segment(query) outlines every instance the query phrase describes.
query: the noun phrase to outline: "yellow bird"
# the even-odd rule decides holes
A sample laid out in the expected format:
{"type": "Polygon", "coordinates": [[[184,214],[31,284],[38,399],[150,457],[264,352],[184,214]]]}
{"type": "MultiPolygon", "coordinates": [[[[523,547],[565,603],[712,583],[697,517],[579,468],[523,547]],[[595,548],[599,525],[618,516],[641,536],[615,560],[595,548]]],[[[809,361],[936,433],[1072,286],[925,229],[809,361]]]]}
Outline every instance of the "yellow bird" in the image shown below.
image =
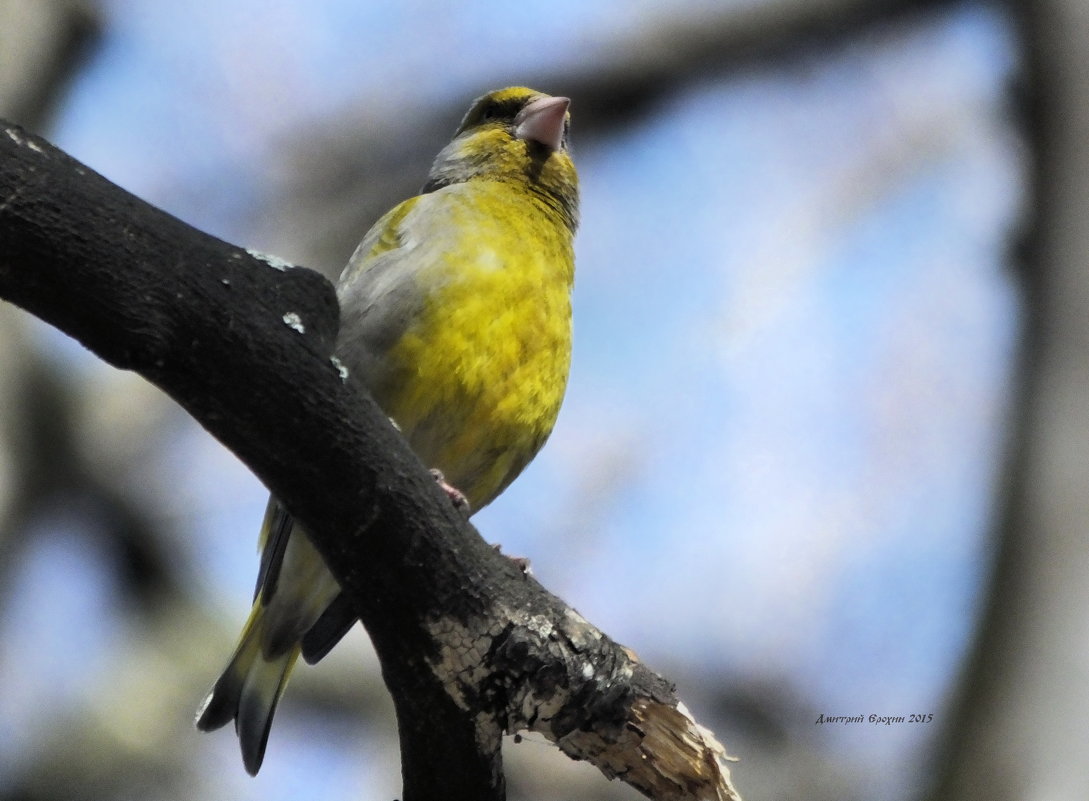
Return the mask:
{"type": "MultiPolygon", "coordinates": [[[[422,461],[436,470],[451,497],[479,510],[502,492],[538,452],[554,426],[566,386],[571,347],[571,291],[574,269],[573,240],[578,218],[577,175],[568,151],[569,101],[519,86],[491,92],[474,101],[451,142],[439,152],[421,193],[389,210],[366,234],[340,277],[337,289],[342,315],[336,354],[398,426],[422,461]]],[[[357,619],[319,554],[275,498],[270,498],[260,537],[261,559],[254,604],[233,656],[198,713],[196,725],[207,732],[234,720],[246,770],[254,776],[260,768],[276,706],[299,654],[313,664],[332,648],[357,619]]]]}

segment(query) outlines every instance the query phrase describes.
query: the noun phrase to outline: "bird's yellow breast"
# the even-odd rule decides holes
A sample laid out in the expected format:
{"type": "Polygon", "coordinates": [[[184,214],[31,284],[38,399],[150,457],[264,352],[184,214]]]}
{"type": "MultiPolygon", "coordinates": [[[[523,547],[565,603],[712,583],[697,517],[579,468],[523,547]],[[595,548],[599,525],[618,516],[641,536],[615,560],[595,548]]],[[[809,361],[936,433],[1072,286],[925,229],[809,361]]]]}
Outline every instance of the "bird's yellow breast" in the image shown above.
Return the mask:
{"type": "Polygon", "coordinates": [[[491,501],[530,461],[552,430],[562,401],[569,368],[571,340],[570,292],[573,278],[572,235],[557,213],[538,197],[501,182],[473,182],[423,196],[396,217],[397,236],[379,236],[365,262],[393,256],[405,266],[384,268],[412,287],[399,289],[405,316],[404,327],[379,357],[381,376],[368,382],[379,404],[394,419],[425,465],[439,468],[477,509],[491,501]]]}

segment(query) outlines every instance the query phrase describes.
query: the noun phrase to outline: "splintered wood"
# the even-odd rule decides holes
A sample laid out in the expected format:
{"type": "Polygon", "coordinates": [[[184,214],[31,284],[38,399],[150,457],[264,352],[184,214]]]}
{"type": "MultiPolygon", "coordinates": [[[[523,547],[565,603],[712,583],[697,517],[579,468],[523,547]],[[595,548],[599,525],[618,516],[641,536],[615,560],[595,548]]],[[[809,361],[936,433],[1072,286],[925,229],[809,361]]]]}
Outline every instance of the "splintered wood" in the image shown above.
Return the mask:
{"type": "Polygon", "coordinates": [[[627,735],[613,742],[607,742],[592,731],[575,731],[556,742],[564,752],[595,765],[608,777],[621,779],[656,801],[741,801],[741,797],[733,787],[725,760],[732,760],[710,731],[696,722],[681,702],[675,707],[648,698],[638,698],[633,705],[627,735]]]}

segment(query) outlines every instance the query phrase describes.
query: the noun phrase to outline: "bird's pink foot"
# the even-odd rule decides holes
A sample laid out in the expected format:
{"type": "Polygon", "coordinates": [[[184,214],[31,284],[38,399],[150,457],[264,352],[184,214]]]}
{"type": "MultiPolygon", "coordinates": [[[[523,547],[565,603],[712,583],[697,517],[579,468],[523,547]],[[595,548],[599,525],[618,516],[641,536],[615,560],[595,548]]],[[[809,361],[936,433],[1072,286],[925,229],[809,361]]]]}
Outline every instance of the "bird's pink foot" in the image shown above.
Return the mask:
{"type": "Polygon", "coordinates": [[[432,476],[456,508],[468,515],[470,511],[470,505],[466,496],[459,490],[446,481],[443,472],[433,467],[430,471],[432,476]]]}
{"type": "Polygon", "coordinates": [[[492,546],[496,551],[505,556],[522,572],[524,576],[528,576],[532,575],[531,563],[529,559],[525,557],[511,556],[502,553],[501,547],[498,543],[492,546]]]}

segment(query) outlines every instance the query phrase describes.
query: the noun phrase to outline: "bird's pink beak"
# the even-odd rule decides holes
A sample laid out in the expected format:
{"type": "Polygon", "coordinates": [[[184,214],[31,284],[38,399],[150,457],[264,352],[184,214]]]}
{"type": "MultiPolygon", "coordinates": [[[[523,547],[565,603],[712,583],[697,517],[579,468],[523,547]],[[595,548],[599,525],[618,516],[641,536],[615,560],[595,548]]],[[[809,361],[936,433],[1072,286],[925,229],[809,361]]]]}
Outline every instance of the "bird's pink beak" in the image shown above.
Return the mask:
{"type": "Polygon", "coordinates": [[[518,114],[514,120],[516,138],[535,141],[553,150],[559,150],[562,144],[566,114],[570,101],[567,97],[543,97],[529,102],[518,114]]]}

